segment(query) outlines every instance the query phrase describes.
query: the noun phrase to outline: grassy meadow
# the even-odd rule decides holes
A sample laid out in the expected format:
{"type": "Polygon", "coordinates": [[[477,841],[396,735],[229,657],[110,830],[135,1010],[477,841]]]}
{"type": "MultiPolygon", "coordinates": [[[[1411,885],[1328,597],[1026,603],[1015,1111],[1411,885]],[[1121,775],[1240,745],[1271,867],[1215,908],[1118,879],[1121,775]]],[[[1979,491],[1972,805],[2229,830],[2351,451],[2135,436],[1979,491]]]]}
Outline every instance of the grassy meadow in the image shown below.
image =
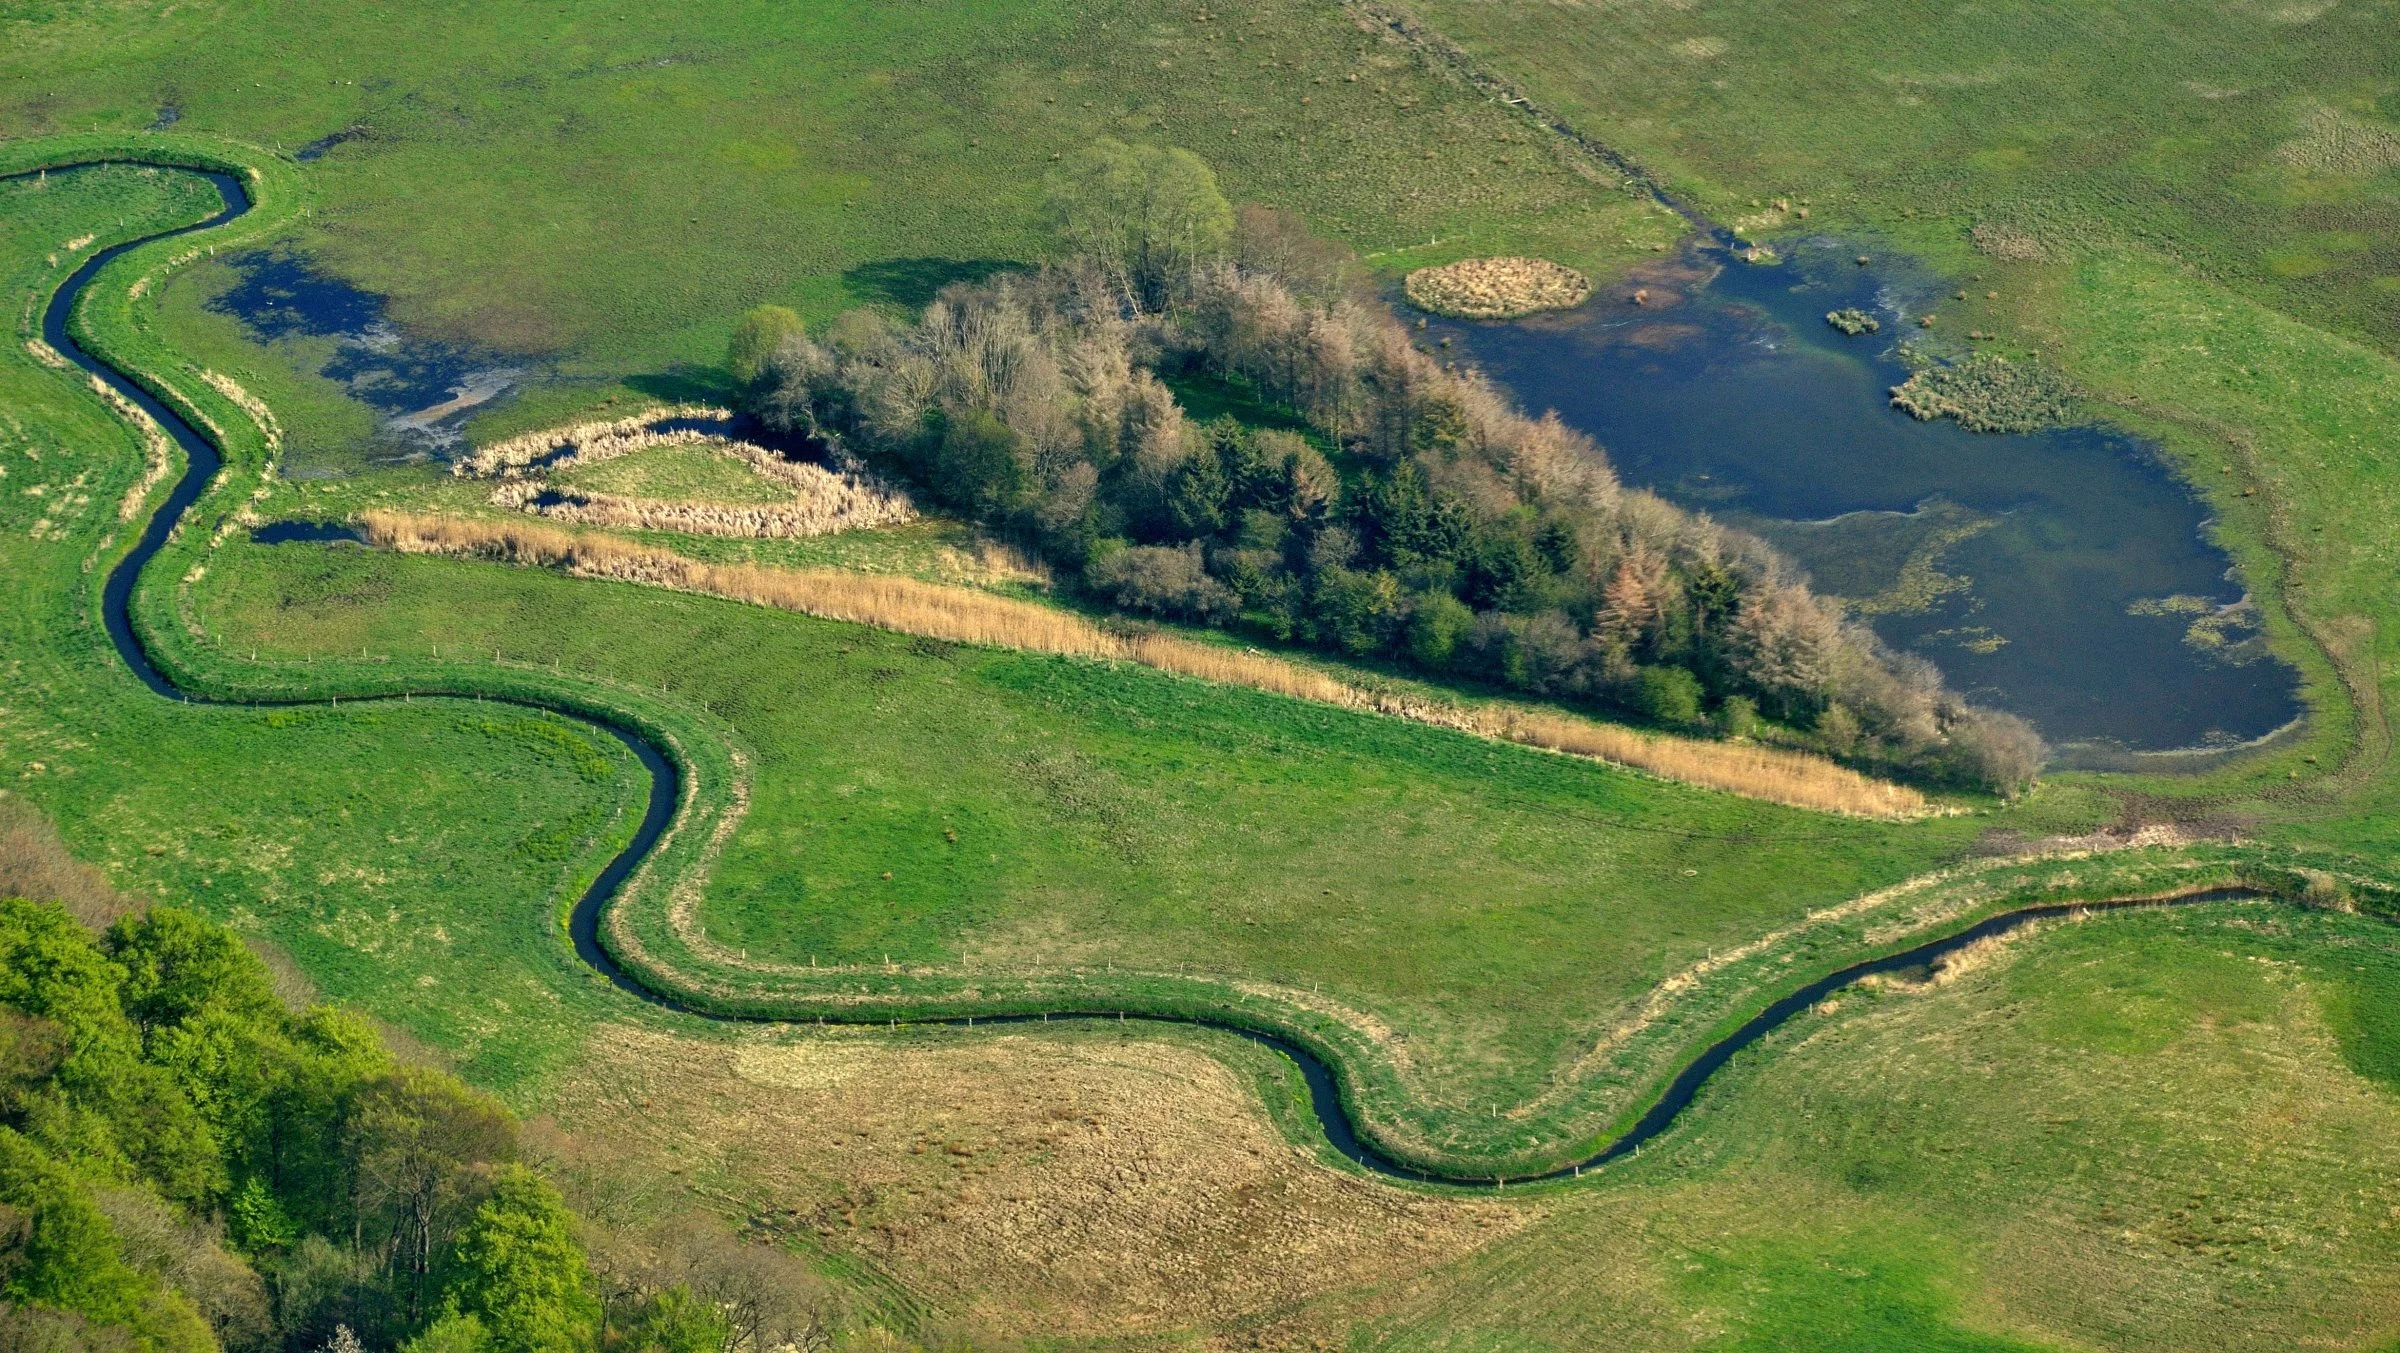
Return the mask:
{"type": "Polygon", "coordinates": [[[2058,922],[1930,986],[1849,990],[1734,1063],[1684,1130],[1606,1188],[1575,1199],[1435,1280],[1367,1304],[1371,1348],[1582,1347],[1919,1350],[2383,1348],[2400,1316],[2400,1202],[2391,1150],[2400,1102],[2390,1060],[2400,993],[2400,941],[2386,922],[2233,906],[2058,922]]]}
{"type": "MultiPolygon", "coordinates": [[[[1408,6],[1495,75],[1513,81],[1586,134],[1621,150],[1717,219],[1759,231],[1872,228],[1965,272],[2064,261],[2091,249],[2135,244],[2190,263],[2208,277],[2313,325],[2395,351],[2400,325],[2400,49],[2389,40],[2394,14],[2386,3],[2141,0],[2110,6],[1892,4],[1799,10],[1758,0],[1539,7],[1419,0],[1408,6]],[[1805,223],[1774,203],[1811,209],[1805,223]]],[[[1996,305],[1971,288],[1957,320],[2026,319],[2006,285],[1996,305]]],[[[2080,307],[2049,318],[2071,324],[2080,307]]]]}
{"type": "MultiPolygon", "coordinates": [[[[110,4],[0,17],[0,126],[13,136],[98,126],[136,130],[174,107],[178,131],[222,134],[290,152],[345,128],[363,129],[310,165],[321,205],[291,246],[329,271],[391,299],[391,317],[408,330],[533,361],[552,381],[481,425],[491,435],[555,421],[611,393],[672,393],[710,382],[734,318],[753,304],[780,301],[817,320],[859,303],[919,305],[946,281],[1044,255],[1039,183],[1054,157],[1103,135],[1187,145],[1211,161],[1230,195],[1287,205],[1364,252],[1403,251],[1435,261],[1470,253],[1531,251],[1597,267],[1673,237],[1678,225],[1555,147],[1530,121],[1429,73],[1336,7],[1284,0],[1219,13],[1164,3],[701,5],[498,5],[362,8],[329,25],[320,8],[298,3],[234,6],[212,1],[165,12],[110,4]]],[[[320,374],[330,343],[290,338],[259,354],[234,319],[204,307],[235,279],[221,261],[193,271],[164,316],[175,346],[252,383],[292,431],[292,463],[348,464],[342,452],[373,430],[368,411],[320,374]]]]}
{"type": "Polygon", "coordinates": [[[1525,1099],[1599,1022],[1673,971],[1820,908],[1954,859],[1986,826],[1972,817],[1884,825],[1762,805],[1413,724],[1124,667],[932,641],[699,597],[454,561],[344,548],[227,545],[197,596],[201,622],[229,650],[266,659],[447,651],[546,661],[697,702],[738,729],[758,764],[750,811],[714,872],[700,920],[711,939],[754,960],[832,966],[937,965],[1002,976],[1013,967],[1190,971],[1307,989],[1364,1009],[1406,1042],[1444,1136],[1475,1134],[1474,1106],[1525,1099]]]}
{"type": "MultiPolygon", "coordinates": [[[[0,610],[6,678],[0,733],[6,788],[43,808],[79,853],[133,892],[189,902],[286,951],[312,981],[453,1056],[476,1080],[505,1090],[540,1079],[578,1044],[573,1024],[552,1018],[565,1003],[593,999],[551,923],[603,839],[629,827],[643,790],[621,745],[553,719],[455,701],[275,711],[180,706],[150,695],[119,663],[97,621],[97,580],[120,532],[117,506],[140,466],[140,443],[76,378],[44,368],[12,342],[0,375],[0,573],[12,581],[0,610]]],[[[49,288],[92,247],[215,211],[216,195],[193,176],[104,168],[0,185],[0,258],[12,301],[49,288]],[[98,239],[53,265],[54,250],[97,231],[98,239]]]]}
{"type": "Polygon", "coordinates": [[[739,460],[704,449],[665,447],[570,471],[563,479],[577,489],[645,499],[735,505],[784,501],[793,496],[788,488],[771,482],[739,460]]]}
{"type": "MultiPolygon", "coordinates": [[[[1177,972],[1319,997],[1380,1027],[1427,1144],[1485,1158],[1591,1122],[1556,1107],[1554,1076],[1669,977],[1716,972],[1646,1055],[1664,1059],[1753,998],[1870,941],[1864,924],[1712,969],[1723,952],[1845,900],[2049,834],[2160,820],[2239,841],[2189,852],[2385,871],[2397,842],[2385,707],[2392,661],[2400,175],[2388,4],[2044,7],[1487,6],[1427,0],[1420,13],[1543,104],[1755,234],[1828,227],[1901,246],[1977,283],[1943,325],[2004,331],[2162,444],[2200,491],[2312,697],[2307,740],[2201,778],[2068,776],[2015,808],[1903,825],[1847,821],[1702,792],[1436,730],[1123,667],[926,641],[710,599],[451,560],[230,540],[174,603],[217,657],[342,680],[379,662],[496,651],[517,679],[595,679],[696,709],[753,760],[752,800],[697,913],[710,940],[762,964],[1177,972]]],[[[10,344],[0,378],[0,787],[35,802],[121,884],[203,906],[529,1110],[547,1111],[872,1290],[1073,1348],[1252,1337],[1263,1346],[1947,1350],[2390,1347],[2399,1292],[2400,937],[2363,916],[2224,905],[2045,926],[1929,984],[1847,991],[1727,1068],[1684,1127],[1602,1181],[1527,1197],[1429,1200],[1313,1168],[1287,1074],[1251,1046],[1208,1033],[711,1031],[634,1007],[573,965],[555,917],[639,804],[622,749],[569,723],[452,699],[277,713],[174,705],[146,695],[109,653],[94,608],[140,443],[79,386],[10,344]]],[[[536,359],[542,381],[477,424],[490,437],[628,399],[702,389],[742,307],[914,303],[945,279],[1041,253],[1037,182],[1051,155],[1102,134],[1175,141],[1208,157],[1234,194],[1294,208],[1390,267],[1491,252],[1537,252],[1607,274],[1676,224],[1332,6],[531,7],[322,13],[277,1],[250,7],[65,6],[0,15],[0,124],[11,135],[152,121],[290,147],[359,127],[305,169],[316,205],[291,242],[426,334],[536,359]]],[[[150,332],[269,400],[301,466],[350,472],[373,417],[317,371],[329,344],[257,345],[206,303],[235,280],[219,259],[165,286],[150,332]]],[[[13,308],[72,266],[61,246],[196,218],[212,204],[183,177],[113,168],[0,187],[0,258],[13,308]]],[[[760,542],[660,537],[694,558],[880,570],[1006,588],[1024,580],[951,522],[850,537],[760,542]]],[[[385,502],[491,514],[481,486],[394,468],[276,490],[275,512],[330,516],[385,502]]],[[[2112,865],[2065,861],[2040,885],[2105,891],[2112,865]]]]}

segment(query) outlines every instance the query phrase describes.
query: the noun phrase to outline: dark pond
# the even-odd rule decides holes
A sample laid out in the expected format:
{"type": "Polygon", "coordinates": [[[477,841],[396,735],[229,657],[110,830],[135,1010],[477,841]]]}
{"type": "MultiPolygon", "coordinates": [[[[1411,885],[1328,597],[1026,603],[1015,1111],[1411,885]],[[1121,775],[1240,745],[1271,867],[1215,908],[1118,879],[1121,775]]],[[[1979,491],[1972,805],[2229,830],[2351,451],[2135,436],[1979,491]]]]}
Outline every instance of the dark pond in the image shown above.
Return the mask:
{"type": "Polygon", "coordinates": [[[2206,507],[2135,438],[2104,427],[2071,427],[2024,435],[1972,434],[1950,421],[1923,423],[1889,406],[1889,389],[1908,377],[1896,346],[1923,333],[1912,321],[1944,294],[1937,278],[1858,264],[1854,245],[1825,239],[1795,246],[1781,263],[1748,263],[1711,244],[1566,312],[1511,323],[1430,325],[1535,410],[1551,408],[1605,445],[1624,480],[1768,537],[1807,568],[1822,591],[1855,601],[1888,642],[1934,660],[1957,690],[2031,719],[2072,764],[2122,764],[2128,752],[2235,746],[2278,730],[2299,716],[2293,671],[2264,652],[2252,608],[2227,556],[2205,537],[2206,507]],[[1848,306],[1877,316],[1881,331],[1846,339],[1824,317],[1848,306]]]}
{"type": "Polygon", "coordinates": [[[385,299],[315,269],[304,256],[281,250],[255,250],[231,256],[226,261],[237,277],[233,285],[207,303],[210,310],[238,317],[252,337],[263,343],[300,339],[333,340],[330,356],[315,366],[320,374],[343,385],[352,396],[382,414],[380,451],[387,456],[438,454],[459,443],[459,427],[471,413],[514,388],[526,372],[495,353],[410,335],[389,321],[385,299]]]}

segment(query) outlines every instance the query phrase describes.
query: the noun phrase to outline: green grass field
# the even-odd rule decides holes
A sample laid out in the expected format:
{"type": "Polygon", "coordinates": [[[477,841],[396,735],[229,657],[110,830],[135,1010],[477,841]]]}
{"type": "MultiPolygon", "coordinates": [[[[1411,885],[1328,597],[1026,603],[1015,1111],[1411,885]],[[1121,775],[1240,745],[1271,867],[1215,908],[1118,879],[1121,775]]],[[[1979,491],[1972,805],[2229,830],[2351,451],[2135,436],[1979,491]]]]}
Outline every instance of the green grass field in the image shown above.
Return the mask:
{"type": "MultiPolygon", "coordinates": [[[[1411,250],[1429,260],[1526,248],[1600,266],[1674,235],[1675,224],[1559,153],[1531,122],[1426,73],[1333,7],[1283,0],[1201,20],[1194,6],[1114,0],[1110,4],[858,4],[693,7],[488,5],[356,11],[332,26],[309,5],[149,9],[111,5],[0,16],[0,125],[13,135],[95,126],[141,128],[173,104],[179,127],[291,150],[354,125],[367,129],[311,166],[322,205],[292,241],[309,258],[393,302],[393,318],[417,331],[541,359],[554,383],[485,421],[489,429],[539,426],[624,386],[658,393],[710,382],[735,315],[761,301],[791,303],[818,320],[856,303],[920,304],[950,278],[1043,255],[1039,184],[1053,157],[1104,135],[1184,144],[1210,159],[1231,195],[1286,204],[1366,252],[1411,250]]],[[[240,374],[285,415],[296,464],[333,463],[373,426],[364,409],[316,371],[329,354],[323,339],[246,350],[237,321],[201,307],[232,280],[220,262],[198,269],[166,317],[178,349],[240,374]]]]}
{"type": "Polygon", "coordinates": [[[2400,943],[2387,923],[2246,908],[2114,917],[2059,927],[2016,942],[2014,954],[1924,991],[1851,992],[1736,1063],[1685,1132],[1608,1188],[1572,1203],[1374,1319],[1377,1348],[1593,1347],[1898,1350],[2382,1348],[2400,1311],[2400,1216],[2391,1146],[2400,1104],[2384,1053],[2400,1001],[2400,943]]]}
{"type": "MultiPolygon", "coordinates": [[[[3,617],[8,692],[0,730],[8,790],[33,800],[63,825],[73,846],[135,892],[190,902],[285,950],[316,983],[457,1056],[475,1078],[502,1089],[537,1080],[577,1045],[575,1029],[550,1017],[565,1002],[593,999],[550,922],[600,839],[626,827],[642,791],[623,748],[552,719],[453,701],[338,710],[249,711],[180,706],[148,694],[120,664],[97,623],[96,567],[119,532],[116,507],[140,462],[139,443],[74,379],[42,368],[14,344],[1,368],[0,572],[12,580],[3,617]]],[[[8,289],[16,297],[63,275],[44,260],[65,241],[102,229],[102,240],[213,211],[215,195],[191,177],[108,168],[54,177],[47,186],[0,185],[8,289]]]]}
{"type": "Polygon", "coordinates": [[[1477,1105],[1523,1100],[1610,1013],[1677,969],[1819,908],[1953,859],[1986,825],[1970,817],[1892,827],[1775,808],[1438,730],[1125,668],[953,646],[699,598],[476,565],[315,546],[226,547],[199,604],[204,626],[234,652],[279,657],[450,651],[544,660],[697,701],[736,727],[758,761],[751,811],[715,872],[701,921],[712,939],[764,961],[961,966],[998,977],[1016,966],[1196,970],[1323,992],[1390,1024],[1412,1049],[1440,1139],[1471,1141],[1477,1105]]]}
{"type": "MultiPolygon", "coordinates": [[[[1869,227],[1955,265],[2066,260],[2089,248],[2128,245],[2160,250],[2307,323],[2394,350],[2400,308],[2400,51],[2389,40],[2392,12],[2382,3],[2277,3],[2248,0],[2063,7],[2016,2],[1961,7],[1923,1],[1801,12],[1756,0],[1697,6],[1664,3],[1542,8],[1421,0],[1410,6],[1497,75],[1513,80],[1586,133],[1626,152],[1719,219],[1767,230],[1799,225],[1771,202],[1810,206],[1807,229],[1869,227]],[[1981,225],[1987,250],[1966,247],[1981,225]]],[[[1959,318],[1981,322],[1986,302],[1973,293],[1959,318]]],[[[2023,317],[2005,286],[1997,316],[2023,317]]]]}
{"type": "MultiPolygon", "coordinates": [[[[400,672],[467,670],[523,688],[626,691],[751,757],[752,803],[697,913],[710,938],[750,960],[921,969],[995,987],[1021,971],[1248,983],[1293,1020],[1316,998],[1375,1019],[1370,1106],[1399,1137],[1455,1159],[1528,1158],[1598,1126],[1717,1021],[1876,939],[1886,915],[1804,931],[1713,973],[1571,1097],[1551,1077],[1660,981],[1820,908],[2007,842],[2106,823],[2172,820],[2242,842],[1983,876],[1928,893],[1964,915],[2015,888],[2086,894],[2151,885],[2180,859],[2388,872],[2395,840],[2385,715],[2394,622],[2395,176],[2386,6],[1801,11],[1433,5],[1425,15],[1542,103],[1756,233],[1826,226],[1888,240],[2001,292],[1956,319],[2039,344],[2206,492],[2316,716],[2302,745],[2195,779],[2072,776],[2003,813],[1886,827],[1774,809],[1443,733],[1120,668],[946,646],[687,596],[472,564],[230,539],[193,584],[152,594],[210,677],[362,692],[400,672]]],[[[1291,207],[1371,253],[1380,266],[1523,248],[1604,271],[1666,237],[1668,219],[1572,169],[1526,119],[1417,69],[1335,8],[826,7],[810,10],[359,12],[341,30],[280,3],[247,11],[89,7],[0,17],[0,127],[141,126],[172,102],[188,128],[292,146],[355,123],[369,129],[304,170],[315,212],[290,238],[426,332],[542,356],[553,376],[478,431],[531,427],[624,396],[703,388],[731,317],[750,303],[906,302],[956,269],[1037,254],[1035,187],[1050,154],[1101,133],[1168,138],[1208,155],[1234,192],[1291,207]]],[[[1338,1285],[1222,1325],[1393,1348],[2385,1348],[2400,1323],[2391,1147],[2400,1110],[2400,938],[2366,917],[2230,906],[2057,925],[1926,991],[1854,991],[1734,1063],[1683,1129],[1604,1182],[1527,1199],[1521,1228],[1403,1280],[1338,1285]]],[[[37,803],[120,882],[202,905],[528,1108],[593,1074],[585,1036],[606,1020],[714,1037],[634,1007],[573,966],[555,916],[638,799],[626,757],[569,723],[452,700],[282,713],[177,707],[143,693],[107,650],[93,600],[139,444],[80,388],[13,345],[0,358],[0,664],[0,785],[37,803]]],[[[166,287],[147,336],[264,394],[292,431],[294,463],[340,469],[372,419],[316,369],[322,348],[255,345],[205,303],[231,276],[203,260],[166,287]]],[[[13,298],[47,286],[64,241],[195,217],[207,204],[180,176],[109,170],[0,189],[0,251],[13,298]]],[[[942,575],[972,544],[944,523],[865,539],[683,542],[692,554],[942,575]]],[[[273,497],[272,511],[330,516],[383,497],[487,511],[478,488],[399,468],[273,497]]],[[[1301,1131],[1272,1069],[1227,1048],[1288,1131],[1301,1131]]]]}
{"type": "Polygon", "coordinates": [[[668,446],[569,472],[563,479],[576,488],[636,498],[670,501],[738,504],[767,503],[789,500],[791,492],[757,474],[744,463],[712,451],[668,446]]]}

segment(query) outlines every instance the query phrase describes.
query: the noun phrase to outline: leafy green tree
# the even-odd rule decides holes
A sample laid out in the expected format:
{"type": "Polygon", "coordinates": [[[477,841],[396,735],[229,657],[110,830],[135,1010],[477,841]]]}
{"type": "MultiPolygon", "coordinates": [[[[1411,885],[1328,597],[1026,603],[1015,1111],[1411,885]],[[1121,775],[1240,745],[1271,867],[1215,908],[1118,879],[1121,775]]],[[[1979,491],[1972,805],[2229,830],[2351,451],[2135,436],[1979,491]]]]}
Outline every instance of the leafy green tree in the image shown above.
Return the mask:
{"type": "Polygon", "coordinates": [[[229,1199],[227,1206],[228,1229],[235,1244],[252,1253],[287,1248],[298,1238],[298,1230],[281,1202],[260,1178],[251,1177],[229,1199]]]}
{"type": "Polygon", "coordinates": [[[1046,180],[1048,210],[1053,228],[1070,251],[1111,267],[1138,298],[1153,302],[1163,300],[1177,271],[1224,251],[1233,230],[1233,213],[1207,164],[1188,151],[1102,139],[1069,156],[1046,180]]]}
{"type": "Polygon", "coordinates": [[[144,1035],[189,1022],[212,1010],[221,1010],[255,1024],[277,1025],[285,1012],[273,989],[264,965],[228,930],[181,909],[161,905],[120,919],[106,933],[103,949],[125,972],[119,1000],[124,1012],[144,1035]]]}
{"type": "Polygon", "coordinates": [[[493,1346],[491,1336],[480,1318],[474,1314],[452,1311],[441,1316],[400,1348],[400,1353],[489,1353],[493,1346]]]}
{"type": "Polygon", "coordinates": [[[444,1074],[422,1068],[400,1067],[364,1089],[350,1109],[350,1142],[356,1211],[361,1231],[382,1236],[405,1321],[422,1319],[439,1258],[477,1202],[485,1197],[496,1168],[514,1156],[514,1127],[503,1108],[444,1074]]]}
{"type": "Polygon", "coordinates": [[[226,1180],[213,1134],[167,1072],[140,1059],[141,1039],[118,1002],[125,971],[101,953],[85,930],[56,905],[13,899],[0,901],[0,1006],[53,1023],[65,1032],[69,1050],[47,1085],[31,1093],[22,1121],[26,1131],[52,1153],[104,1170],[145,1178],[172,1201],[190,1207],[207,1207],[220,1195],[226,1180]]]}
{"type": "Polygon", "coordinates": [[[628,1324],[623,1347],[633,1353],[724,1353],[734,1342],[734,1325],[723,1310],[695,1295],[689,1288],[679,1285],[651,1294],[628,1324]]]}
{"type": "Polygon", "coordinates": [[[788,307],[762,304],[750,310],[737,322],[728,345],[726,364],[736,383],[746,393],[755,390],[767,374],[769,360],[786,341],[805,337],[805,327],[799,315],[788,307]]]}
{"type": "Polygon", "coordinates": [[[1381,649],[1389,639],[1399,616],[1401,596],[1395,578],[1387,572],[1361,572],[1343,568],[1329,568],[1319,572],[1314,593],[1316,621],[1330,641],[1352,655],[1363,656],[1381,649]]]}
{"type": "Polygon", "coordinates": [[[1460,642],[1474,624],[1474,612],[1449,592],[1436,591],[1418,595],[1412,603],[1407,635],[1408,652],[1415,662],[1431,671],[1442,671],[1450,665],[1460,642]]]}
{"type": "Polygon", "coordinates": [[[975,409],[946,418],[927,474],[929,485],[940,498],[956,506],[985,516],[1015,507],[1025,494],[1030,474],[1022,458],[1019,436],[1003,421],[987,411],[975,409]]]}
{"type": "Polygon", "coordinates": [[[1642,713],[1662,724],[1696,726],[1702,723],[1702,689],[1696,677],[1688,670],[1678,667],[1653,666],[1642,668],[1635,680],[1635,703],[1642,713]]]}
{"type": "Polygon", "coordinates": [[[0,1127],[0,1299],[74,1313],[94,1325],[120,1327],[151,1353],[214,1353],[215,1339],[189,1302],[129,1265],[123,1257],[116,1234],[69,1169],[15,1131],[0,1127]]]}
{"type": "Polygon", "coordinates": [[[501,1170],[491,1194],[458,1238],[456,1263],[448,1291],[455,1310],[478,1318],[489,1332],[494,1353],[575,1353],[591,1345],[597,1329],[598,1303],[592,1295],[585,1258],[571,1236],[569,1214],[558,1194],[546,1181],[519,1165],[501,1170]]]}

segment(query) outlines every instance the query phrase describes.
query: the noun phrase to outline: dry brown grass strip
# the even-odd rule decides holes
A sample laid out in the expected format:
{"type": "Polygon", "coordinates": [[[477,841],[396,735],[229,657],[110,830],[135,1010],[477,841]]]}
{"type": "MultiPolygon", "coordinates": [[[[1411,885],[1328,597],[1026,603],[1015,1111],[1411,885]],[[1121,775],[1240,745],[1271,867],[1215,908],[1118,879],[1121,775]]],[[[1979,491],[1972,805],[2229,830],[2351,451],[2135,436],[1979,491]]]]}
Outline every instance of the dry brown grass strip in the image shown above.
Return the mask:
{"type": "Polygon", "coordinates": [[[1074,614],[1037,603],[904,577],[707,563],[606,535],[572,533],[545,526],[371,511],[359,520],[367,541],[405,552],[484,558],[560,569],[579,576],[638,582],[954,642],[1140,663],[1170,673],[1427,723],[1526,746],[1600,760],[1694,785],[1787,805],[1863,817],[1901,819],[1927,816],[1937,809],[1913,789],[1869,777],[1820,757],[1785,749],[1675,737],[1582,719],[1551,710],[1509,705],[1471,707],[1360,689],[1320,670],[1274,656],[1159,634],[1121,635],[1074,614]]]}
{"type": "Polygon", "coordinates": [[[141,909],[141,901],[118,891],[102,871],[73,857],[47,818],[30,802],[0,790],[0,897],[58,902],[68,913],[94,932],[103,929],[120,916],[141,909]]]}

